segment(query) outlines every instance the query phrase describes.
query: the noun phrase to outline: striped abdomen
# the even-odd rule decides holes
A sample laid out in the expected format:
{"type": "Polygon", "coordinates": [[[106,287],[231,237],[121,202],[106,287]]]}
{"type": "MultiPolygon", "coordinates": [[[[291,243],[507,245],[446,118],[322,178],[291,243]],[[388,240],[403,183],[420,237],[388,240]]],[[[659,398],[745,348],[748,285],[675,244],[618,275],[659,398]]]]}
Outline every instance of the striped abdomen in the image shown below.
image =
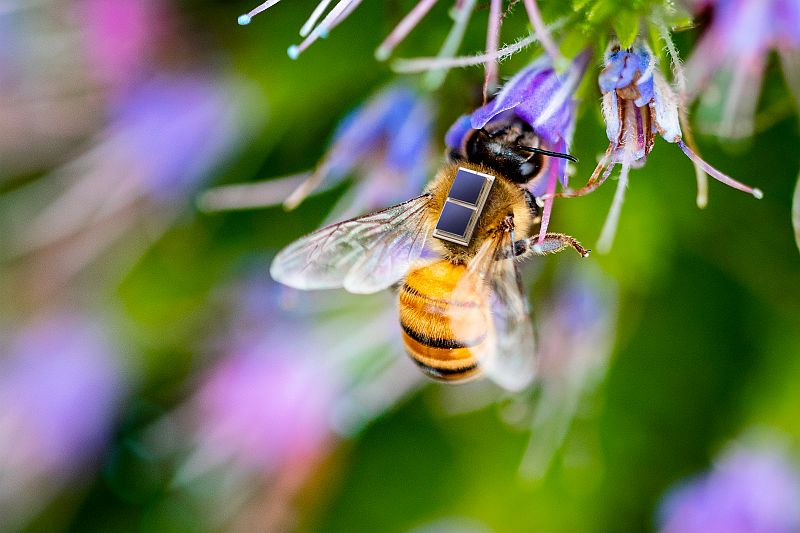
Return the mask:
{"type": "Polygon", "coordinates": [[[455,265],[445,260],[441,260],[411,271],[408,275],[399,293],[399,311],[404,343],[408,354],[428,376],[441,381],[461,381],[476,376],[479,371],[475,353],[479,354],[486,337],[486,324],[481,302],[450,302],[450,296],[465,271],[464,265],[455,265]],[[469,321],[471,339],[456,338],[452,330],[448,313],[451,306],[457,307],[453,311],[469,321]]]}

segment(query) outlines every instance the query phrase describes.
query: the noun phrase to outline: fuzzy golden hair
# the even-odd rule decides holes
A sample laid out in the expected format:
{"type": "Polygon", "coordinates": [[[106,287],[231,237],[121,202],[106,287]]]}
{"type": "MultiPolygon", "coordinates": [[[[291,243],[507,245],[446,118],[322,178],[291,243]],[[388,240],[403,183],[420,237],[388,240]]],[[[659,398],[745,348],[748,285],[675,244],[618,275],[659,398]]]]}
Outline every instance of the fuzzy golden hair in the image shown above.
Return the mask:
{"type": "Polygon", "coordinates": [[[513,215],[516,239],[526,238],[530,236],[534,220],[522,189],[517,185],[485,166],[466,162],[461,162],[443,167],[427,187],[427,191],[432,195],[428,205],[429,219],[434,221],[438,219],[459,167],[496,176],[495,180],[477,224],[470,245],[465,247],[457,244],[437,239],[431,239],[431,247],[443,257],[453,263],[466,264],[477,252],[480,247],[501,224],[507,215],[513,215]]]}

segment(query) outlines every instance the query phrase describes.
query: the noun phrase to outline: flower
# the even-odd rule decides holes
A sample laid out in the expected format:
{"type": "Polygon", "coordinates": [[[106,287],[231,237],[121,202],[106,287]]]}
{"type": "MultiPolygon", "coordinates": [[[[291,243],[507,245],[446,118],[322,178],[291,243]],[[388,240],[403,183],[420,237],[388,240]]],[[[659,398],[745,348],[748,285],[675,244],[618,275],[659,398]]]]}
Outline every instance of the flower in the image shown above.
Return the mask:
{"type": "MultiPolygon", "coordinates": [[[[479,129],[494,120],[500,120],[510,115],[518,117],[529,124],[541,142],[541,148],[557,152],[567,153],[575,127],[575,101],[573,97],[585,71],[591,54],[585,50],[573,60],[566,72],[559,74],[555,71],[551,59],[546,56],[541,57],[517,73],[502,89],[494,99],[468,116],[462,116],[452,125],[444,138],[449,149],[459,149],[470,130],[479,129]]],[[[530,192],[537,197],[547,194],[540,230],[540,243],[546,233],[552,209],[553,197],[558,181],[565,188],[568,179],[566,159],[548,158],[547,166],[541,177],[529,184],[530,192]]]]}
{"type": "Polygon", "coordinates": [[[90,69],[95,77],[106,86],[106,90],[111,91],[122,89],[150,74],[158,52],[159,40],[169,33],[174,22],[174,14],[167,3],[154,0],[78,0],[73,7],[77,19],[81,21],[81,31],[90,69]]]}
{"type": "Polygon", "coordinates": [[[111,432],[120,402],[125,394],[126,383],[117,354],[96,322],[77,313],[64,312],[41,318],[27,325],[2,348],[3,356],[0,360],[0,501],[3,512],[4,526],[16,529],[12,524],[24,522],[30,513],[34,513],[67,483],[77,483],[99,460],[111,432]]]}
{"type": "MultiPolygon", "coordinates": [[[[186,436],[180,444],[184,455],[174,481],[175,487],[192,487],[199,478],[221,480],[208,506],[211,514],[229,513],[258,491],[273,495],[267,514],[291,515],[291,496],[317,471],[316,467],[333,449],[340,437],[351,437],[422,384],[424,379],[412,362],[402,355],[398,321],[389,296],[382,294],[365,297],[325,293],[301,294],[264,279],[260,268],[257,276],[247,276],[223,294],[231,307],[222,333],[208,340],[221,358],[201,375],[195,394],[182,406],[159,423],[174,426],[154,433],[163,436],[175,434],[186,436]]],[[[154,444],[155,453],[172,456],[175,442],[167,438],[154,444]]]]}
{"type": "Polygon", "coordinates": [[[603,95],[602,110],[610,143],[604,155],[585,186],[578,191],[561,193],[557,196],[572,197],[587,194],[600,186],[609,176],[615,164],[621,165],[618,187],[609,213],[600,236],[598,247],[601,251],[608,251],[612,245],[628,180],[629,170],[643,165],[654,144],[655,135],[659,134],[668,142],[677,144],[685,154],[705,172],[725,184],[751,194],[758,199],[762,197],[762,191],[743,184],[722,173],[705,162],[683,141],[679,117],[679,99],[658,68],[656,57],[643,41],[637,40],[631,48],[621,49],[616,41],[611,43],[604,57],[604,68],[599,76],[599,86],[603,95]]]}
{"type": "Polygon", "coordinates": [[[572,420],[578,411],[580,403],[604,376],[613,345],[617,318],[617,290],[612,281],[599,270],[583,267],[561,272],[550,291],[550,299],[538,306],[539,355],[538,378],[530,425],[530,441],[521,465],[521,472],[530,477],[539,478],[545,475],[551,460],[565,440],[572,420]]]}
{"type": "Polygon", "coordinates": [[[405,84],[395,83],[381,89],[341,120],[334,133],[332,142],[326,154],[313,172],[259,183],[228,186],[207,191],[200,200],[201,207],[208,210],[236,209],[282,203],[288,209],[294,208],[313,191],[333,187],[352,174],[356,174],[359,179],[352,193],[341,200],[331,213],[330,218],[339,219],[347,218],[403,201],[417,195],[428,178],[433,153],[432,124],[435,112],[432,102],[405,84]]]}
{"type": "Polygon", "coordinates": [[[32,184],[21,214],[10,234],[15,235],[12,253],[16,256],[32,256],[37,267],[25,272],[35,278],[30,284],[38,291],[47,292],[62,285],[122,237],[144,224],[148,225],[150,241],[162,234],[186,205],[198,187],[220,163],[230,156],[240,138],[248,133],[241,112],[250,93],[240,83],[200,72],[163,72],[131,87],[110,105],[108,125],[92,141],[84,153],[32,184]],[[46,195],[43,200],[37,188],[46,185],[58,193],[46,195]],[[54,254],[45,261],[35,255],[49,252],[54,254]]]}
{"type": "Polygon", "coordinates": [[[0,182],[16,178],[22,183],[30,176],[38,175],[67,159],[97,127],[104,112],[95,81],[87,70],[81,41],[75,37],[82,21],[66,12],[72,5],[54,1],[27,2],[18,0],[13,2],[2,2],[0,9],[0,129],[0,159],[4,162],[0,182]]]}
{"type": "Polygon", "coordinates": [[[659,511],[660,532],[668,533],[788,533],[800,530],[800,471],[795,463],[778,445],[740,446],[731,447],[722,456],[710,472],[685,482],[668,492],[662,500],[659,511]]]}
{"type": "MultiPolygon", "coordinates": [[[[290,58],[295,59],[319,38],[326,38],[330,31],[346,19],[360,4],[362,0],[340,0],[322,17],[330,5],[332,0],[321,0],[300,30],[300,35],[305,38],[300,44],[290,46],[287,51],[290,58]]],[[[486,62],[486,72],[484,90],[484,95],[496,85],[498,72],[497,67],[501,25],[505,15],[502,0],[490,0],[486,38],[486,53],[489,58],[486,62]]],[[[419,0],[412,10],[400,21],[375,51],[376,59],[386,60],[398,45],[403,41],[436,4],[436,0],[419,0]]],[[[477,6],[477,0],[459,0],[454,3],[451,13],[454,23],[437,56],[437,60],[446,60],[453,57],[458,51],[470,20],[477,6]]],[[[557,59],[561,57],[548,29],[543,20],[536,0],[524,0],[525,9],[536,35],[551,58],[557,59]]],[[[278,4],[281,0],[267,0],[247,13],[239,16],[237,21],[241,25],[247,25],[251,23],[254,16],[278,4]]],[[[447,68],[438,68],[427,75],[426,84],[430,89],[442,84],[447,68]]]]}
{"type": "Polygon", "coordinates": [[[740,138],[749,136],[753,133],[754,116],[763,75],[772,49],[780,55],[786,77],[796,98],[800,101],[800,3],[796,0],[705,0],[694,4],[695,12],[710,10],[711,18],[686,66],[688,100],[694,100],[713,84],[716,91],[706,91],[703,100],[706,106],[718,106],[721,95],[725,93],[725,101],[721,105],[721,115],[711,124],[718,136],[740,138]]]}

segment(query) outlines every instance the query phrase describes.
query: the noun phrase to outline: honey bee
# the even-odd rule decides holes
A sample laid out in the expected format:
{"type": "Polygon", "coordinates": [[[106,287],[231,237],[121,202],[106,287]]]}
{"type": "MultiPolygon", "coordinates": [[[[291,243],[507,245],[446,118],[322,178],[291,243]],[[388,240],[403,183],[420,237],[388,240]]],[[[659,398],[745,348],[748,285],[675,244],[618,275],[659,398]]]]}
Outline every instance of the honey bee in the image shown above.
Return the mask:
{"type": "Polygon", "coordinates": [[[324,227],[290,244],[276,255],[269,271],[274,279],[297,289],[343,288],[353,293],[373,293],[399,284],[399,318],[406,352],[427,376],[439,381],[454,382],[466,381],[483,373],[505,388],[518,391],[529,383],[535,371],[535,343],[532,322],[517,263],[528,256],[555,253],[570,247],[585,257],[589,253],[571,236],[548,232],[540,243],[531,230],[541,219],[538,202],[525,187],[543,173],[551,156],[575,160],[571,155],[543,150],[530,127],[517,118],[472,131],[461,148],[448,154],[448,160],[420,196],[383,210],[324,227]],[[434,253],[432,258],[422,258],[424,249],[434,253]]]}

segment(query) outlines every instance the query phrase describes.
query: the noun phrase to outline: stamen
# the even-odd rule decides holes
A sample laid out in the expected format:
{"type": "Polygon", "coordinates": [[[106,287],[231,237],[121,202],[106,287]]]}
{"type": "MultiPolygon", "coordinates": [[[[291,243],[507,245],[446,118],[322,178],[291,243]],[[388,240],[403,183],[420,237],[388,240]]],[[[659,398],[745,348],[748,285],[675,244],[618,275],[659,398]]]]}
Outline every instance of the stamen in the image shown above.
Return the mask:
{"type": "Polygon", "coordinates": [[[261,182],[229,185],[212,188],[202,193],[197,200],[198,207],[201,211],[208,212],[249,209],[273,206],[280,204],[310,176],[310,172],[307,172],[261,182]]]}
{"type": "Polygon", "coordinates": [[[629,161],[623,160],[622,166],[617,187],[611,208],[601,231],[601,234],[598,240],[598,251],[602,253],[607,253],[612,247],[617,230],[625,194],[628,184],[628,178],[630,167],[629,161]]]}
{"type": "Polygon", "coordinates": [[[325,38],[331,29],[341,21],[340,15],[344,14],[344,18],[356,8],[360,4],[362,0],[340,0],[326,16],[310,33],[299,45],[293,45],[288,48],[287,53],[291,59],[295,59],[319,38],[325,38]]]}
{"type": "Polygon", "coordinates": [[[536,0],[524,0],[524,4],[528,13],[529,18],[536,34],[541,42],[544,49],[554,62],[554,64],[561,59],[561,55],[558,50],[557,46],[553,40],[543,20],[536,0]]]}
{"type": "Polygon", "coordinates": [[[459,68],[482,65],[492,61],[501,61],[519,51],[538,41],[538,39],[534,34],[530,34],[514,43],[498,50],[496,54],[491,55],[486,53],[469,56],[454,57],[450,58],[428,57],[395,60],[392,65],[392,69],[396,72],[401,73],[413,73],[441,69],[459,68]]]}
{"type": "MultiPolygon", "coordinates": [[[[679,122],[686,142],[695,152],[699,152],[694,137],[688,118],[686,107],[687,99],[687,86],[686,77],[682,62],[673,41],[668,27],[661,18],[657,24],[661,37],[665,44],[672,65],[673,75],[678,89],[679,101],[679,122]]],[[[696,205],[702,209],[707,206],[708,198],[708,182],[707,175],[698,163],[692,161],[695,172],[697,187],[696,205]]]]}
{"type": "Polygon", "coordinates": [[[554,195],[558,179],[557,165],[550,165],[548,182],[544,202],[544,206],[537,244],[533,247],[535,251],[541,250],[547,231],[554,201],[554,195]]]}
{"type": "Polygon", "coordinates": [[[610,144],[584,187],[576,191],[568,191],[559,193],[554,195],[555,198],[572,198],[586,195],[600,187],[609,176],[613,168],[615,161],[609,161],[614,146],[610,144]],[[601,172],[605,169],[601,177],[601,172]]]}
{"type": "Polygon", "coordinates": [[[320,37],[320,38],[324,39],[328,37],[329,31],[333,29],[350,16],[350,15],[360,4],[362,0],[360,0],[349,3],[342,13],[335,17],[331,23],[324,28],[320,37]]]}
{"type": "Polygon", "coordinates": [[[321,16],[323,12],[327,9],[330,4],[332,0],[321,0],[317,5],[310,16],[301,28],[299,33],[301,37],[306,37],[311,31],[321,16]]]}
{"type": "Polygon", "coordinates": [[[329,170],[329,164],[325,160],[301,183],[297,187],[286,199],[283,203],[284,210],[293,210],[314,190],[320,186],[324,178],[327,174],[329,170]]]}
{"type": "MultiPolygon", "coordinates": [[[[515,42],[498,50],[496,54],[488,54],[484,53],[475,55],[446,58],[428,57],[405,59],[398,59],[393,62],[392,69],[399,73],[412,73],[444,68],[459,68],[482,65],[492,61],[501,61],[535,43],[539,40],[534,32],[527,36],[519,39],[515,42]]],[[[567,19],[560,19],[551,25],[552,29],[562,28],[567,19]]]]}
{"type": "Polygon", "coordinates": [[[251,23],[253,17],[262,12],[266,10],[280,2],[280,0],[267,0],[258,6],[247,13],[239,16],[237,20],[238,24],[243,26],[251,23]]]}
{"type": "MultiPolygon", "coordinates": [[[[437,55],[437,58],[452,58],[460,46],[462,41],[469,21],[475,6],[476,0],[463,0],[458,9],[455,15],[455,21],[440,51],[437,55]]],[[[436,89],[441,85],[445,78],[447,71],[446,69],[439,69],[428,72],[423,84],[429,89],[436,89]]]]}
{"type": "MultiPolygon", "coordinates": [[[[486,51],[487,55],[497,54],[499,46],[499,37],[501,24],[502,6],[502,0],[491,0],[488,26],[487,27],[486,51]]],[[[486,65],[483,92],[483,101],[485,105],[488,100],[488,94],[497,86],[498,70],[498,65],[497,61],[489,61],[486,65]]]]}
{"type": "Polygon", "coordinates": [[[397,45],[398,46],[419,23],[437,2],[437,0],[420,0],[417,4],[401,21],[379,46],[376,50],[375,57],[380,61],[386,60],[391,54],[397,45]]]}
{"type": "Polygon", "coordinates": [[[758,199],[763,198],[763,193],[760,189],[751,187],[740,182],[721,172],[710,165],[701,158],[694,152],[680,139],[677,143],[683,151],[692,161],[697,163],[706,173],[715,179],[731,187],[741,191],[746,192],[758,199]]]}

